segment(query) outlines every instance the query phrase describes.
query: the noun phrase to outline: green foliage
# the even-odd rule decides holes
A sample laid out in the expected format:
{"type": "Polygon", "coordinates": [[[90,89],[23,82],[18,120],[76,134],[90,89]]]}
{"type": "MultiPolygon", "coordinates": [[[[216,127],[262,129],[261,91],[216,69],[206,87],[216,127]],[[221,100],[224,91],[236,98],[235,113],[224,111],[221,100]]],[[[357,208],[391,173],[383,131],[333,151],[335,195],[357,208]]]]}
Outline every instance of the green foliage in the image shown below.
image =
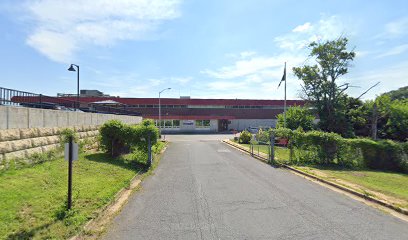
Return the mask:
{"type": "Polygon", "coordinates": [[[408,142],[402,143],[389,140],[382,140],[376,141],[369,139],[346,139],[335,133],[330,133],[318,131],[314,131],[304,132],[296,130],[295,131],[285,128],[281,128],[271,130],[276,137],[289,138],[289,148],[293,151],[291,155],[290,162],[294,164],[339,165],[349,167],[368,167],[372,169],[377,169],[401,172],[408,172],[408,142]]]}
{"type": "Polygon", "coordinates": [[[264,131],[261,127],[256,135],[256,138],[258,142],[267,143],[268,143],[270,138],[269,133],[269,131],[265,130],[264,131]]]}
{"type": "Polygon", "coordinates": [[[8,171],[0,174],[0,194],[1,198],[0,205],[0,239],[69,239],[81,230],[85,223],[99,214],[101,209],[113,199],[118,191],[127,185],[130,180],[142,169],[132,167],[131,163],[126,163],[118,159],[114,160],[105,154],[98,153],[81,154],[78,161],[73,162],[74,179],[73,184],[73,207],[71,211],[66,211],[67,177],[67,163],[63,158],[59,158],[54,161],[49,161],[26,168],[8,171]]]}
{"type": "MultiPolygon", "coordinates": [[[[310,111],[310,110],[305,107],[295,106],[288,108],[286,112],[286,127],[293,130],[298,129],[296,128],[301,127],[306,131],[313,129],[313,122],[315,118],[311,112],[310,111]]],[[[284,114],[282,113],[277,115],[278,122],[277,123],[277,128],[285,127],[284,126],[284,114]]]]}
{"type": "Polygon", "coordinates": [[[361,150],[363,157],[364,162],[367,167],[374,169],[388,170],[393,171],[408,172],[408,152],[406,148],[406,143],[400,143],[389,140],[385,140],[375,141],[368,139],[353,139],[348,142],[357,147],[361,150]]]}
{"type": "Polygon", "coordinates": [[[66,128],[61,131],[59,136],[61,145],[63,146],[65,143],[69,143],[69,138],[70,140],[71,136],[74,142],[78,142],[79,138],[78,135],[73,129],[69,128],[66,128]]]}
{"type": "Polygon", "coordinates": [[[155,126],[155,124],[153,120],[151,119],[143,119],[141,125],[146,126],[151,126],[149,125],[154,126],[155,126]]]}
{"type": "Polygon", "coordinates": [[[396,90],[391,91],[383,94],[388,96],[392,99],[390,100],[401,100],[408,99],[408,86],[404,86],[406,87],[402,87],[396,90]]]}
{"type": "Polygon", "coordinates": [[[147,151],[148,139],[150,137],[151,144],[153,145],[157,142],[159,134],[158,130],[155,126],[151,124],[152,121],[147,120],[138,125],[131,125],[125,124],[117,120],[112,120],[107,122],[100,128],[101,140],[100,144],[105,151],[113,156],[118,156],[124,153],[127,153],[135,149],[147,151]]]}
{"type": "Polygon", "coordinates": [[[129,142],[130,133],[129,135],[129,127],[120,121],[118,120],[109,120],[101,126],[99,131],[101,136],[100,141],[100,147],[112,156],[116,157],[125,152],[126,148],[128,151],[127,145],[129,142]]]}
{"type": "Polygon", "coordinates": [[[245,130],[240,133],[239,142],[240,143],[248,144],[251,140],[252,138],[252,134],[248,131],[245,130]]]}
{"type": "Polygon", "coordinates": [[[356,136],[371,136],[372,130],[374,103],[377,107],[377,120],[378,138],[391,139],[401,141],[405,141],[408,137],[408,120],[408,100],[393,100],[387,95],[378,96],[375,101],[367,101],[356,109],[350,111],[350,116],[356,136]]]}
{"type": "Polygon", "coordinates": [[[347,50],[348,38],[339,38],[339,39],[322,43],[312,42],[309,46],[311,49],[310,57],[315,59],[317,64],[309,66],[308,65],[293,68],[294,73],[299,79],[303,81],[303,96],[313,105],[314,109],[319,117],[319,128],[328,132],[335,132],[347,136],[353,131],[347,117],[347,109],[348,101],[347,96],[344,92],[348,88],[348,84],[343,84],[339,86],[336,82],[337,79],[348,72],[348,67],[355,56],[355,52],[347,50]]]}
{"type": "Polygon", "coordinates": [[[384,128],[385,136],[388,138],[397,140],[402,141],[408,140],[408,100],[394,100],[389,107],[389,113],[387,121],[384,128]]]}

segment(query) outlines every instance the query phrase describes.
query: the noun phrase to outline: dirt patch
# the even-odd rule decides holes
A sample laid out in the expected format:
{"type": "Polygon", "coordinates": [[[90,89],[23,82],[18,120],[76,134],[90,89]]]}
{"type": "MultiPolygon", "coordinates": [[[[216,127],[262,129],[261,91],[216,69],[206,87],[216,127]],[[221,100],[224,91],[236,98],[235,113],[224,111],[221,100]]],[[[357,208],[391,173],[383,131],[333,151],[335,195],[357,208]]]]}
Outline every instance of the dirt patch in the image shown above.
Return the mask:
{"type": "Polygon", "coordinates": [[[351,175],[358,177],[366,177],[367,175],[363,173],[359,172],[351,172],[351,175]]]}

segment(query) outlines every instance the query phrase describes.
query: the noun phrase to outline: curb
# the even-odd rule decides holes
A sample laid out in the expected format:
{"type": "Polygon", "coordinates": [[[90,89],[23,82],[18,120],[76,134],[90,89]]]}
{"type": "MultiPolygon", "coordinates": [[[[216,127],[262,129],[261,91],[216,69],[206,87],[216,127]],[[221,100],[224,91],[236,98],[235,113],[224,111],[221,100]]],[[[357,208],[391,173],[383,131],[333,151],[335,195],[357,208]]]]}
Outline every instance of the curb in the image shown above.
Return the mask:
{"type": "MultiPolygon", "coordinates": [[[[367,195],[365,195],[354,190],[340,185],[326,180],[321,178],[302,171],[287,165],[283,164],[279,164],[279,166],[283,167],[290,170],[313,179],[331,186],[344,191],[352,194],[356,196],[383,206],[391,209],[400,213],[408,216],[408,210],[397,207],[381,200],[372,197],[367,195]]],[[[247,153],[250,154],[250,151],[245,148],[242,147],[237,144],[233,143],[229,140],[223,140],[221,141],[231,146],[247,153]]],[[[262,161],[263,162],[268,163],[268,159],[264,158],[260,156],[252,156],[255,158],[262,161]]]]}

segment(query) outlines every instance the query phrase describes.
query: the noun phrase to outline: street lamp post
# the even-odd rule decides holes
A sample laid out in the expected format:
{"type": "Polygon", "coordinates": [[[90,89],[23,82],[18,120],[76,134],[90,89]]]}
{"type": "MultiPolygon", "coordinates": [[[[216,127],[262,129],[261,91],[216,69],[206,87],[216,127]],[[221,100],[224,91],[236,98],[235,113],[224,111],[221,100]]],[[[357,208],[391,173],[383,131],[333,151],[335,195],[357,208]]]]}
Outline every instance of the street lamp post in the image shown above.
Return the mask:
{"type": "Polygon", "coordinates": [[[79,99],[80,94],[79,85],[79,66],[75,64],[71,64],[68,70],[68,71],[72,71],[77,72],[77,100],[76,109],[78,110],[80,106],[79,99]],[[74,67],[74,65],[77,69],[76,71],[74,67]]]}
{"type": "Polygon", "coordinates": [[[159,92],[159,129],[160,139],[161,137],[161,124],[162,126],[161,121],[161,93],[167,90],[169,90],[172,88],[166,88],[162,90],[159,92]]]}

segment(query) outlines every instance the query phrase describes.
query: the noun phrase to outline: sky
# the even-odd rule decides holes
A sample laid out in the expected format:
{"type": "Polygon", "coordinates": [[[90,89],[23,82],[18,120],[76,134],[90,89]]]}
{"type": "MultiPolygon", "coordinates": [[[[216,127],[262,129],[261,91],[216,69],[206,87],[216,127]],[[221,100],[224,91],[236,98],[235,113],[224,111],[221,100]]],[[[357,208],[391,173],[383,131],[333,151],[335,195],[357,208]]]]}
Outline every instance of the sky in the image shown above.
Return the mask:
{"type": "Polygon", "coordinates": [[[341,77],[338,82],[352,84],[347,93],[355,98],[376,83],[381,83],[365,95],[363,99],[371,99],[384,92],[408,85],[408,5],[407,1],[319,0],[297,1],[263,0],[95,0],[88,1],[77,0],[0,0],[0,53],[2,57],[0,67],[0,87],[50,95],[76,92],[76,74],[66,70],[72,62],[80,66],[80,89],[97,89],[113,96],[128,97],[157,97],[160,90],[170,87],[169,91],[162,93],[162,97],[190,96],[198,98],[284,99],[283,87],[277,88],[283,73],[284,62],[287,62],[287,99],[300,99],[301,82],[293,75],[292,68],[316,62],[307,56],[311,50],[307,47],[310,42],[333,40],[343,36],[349,39],[349,50],[354,50],[356,55],[348,74],[341,77]]]}

